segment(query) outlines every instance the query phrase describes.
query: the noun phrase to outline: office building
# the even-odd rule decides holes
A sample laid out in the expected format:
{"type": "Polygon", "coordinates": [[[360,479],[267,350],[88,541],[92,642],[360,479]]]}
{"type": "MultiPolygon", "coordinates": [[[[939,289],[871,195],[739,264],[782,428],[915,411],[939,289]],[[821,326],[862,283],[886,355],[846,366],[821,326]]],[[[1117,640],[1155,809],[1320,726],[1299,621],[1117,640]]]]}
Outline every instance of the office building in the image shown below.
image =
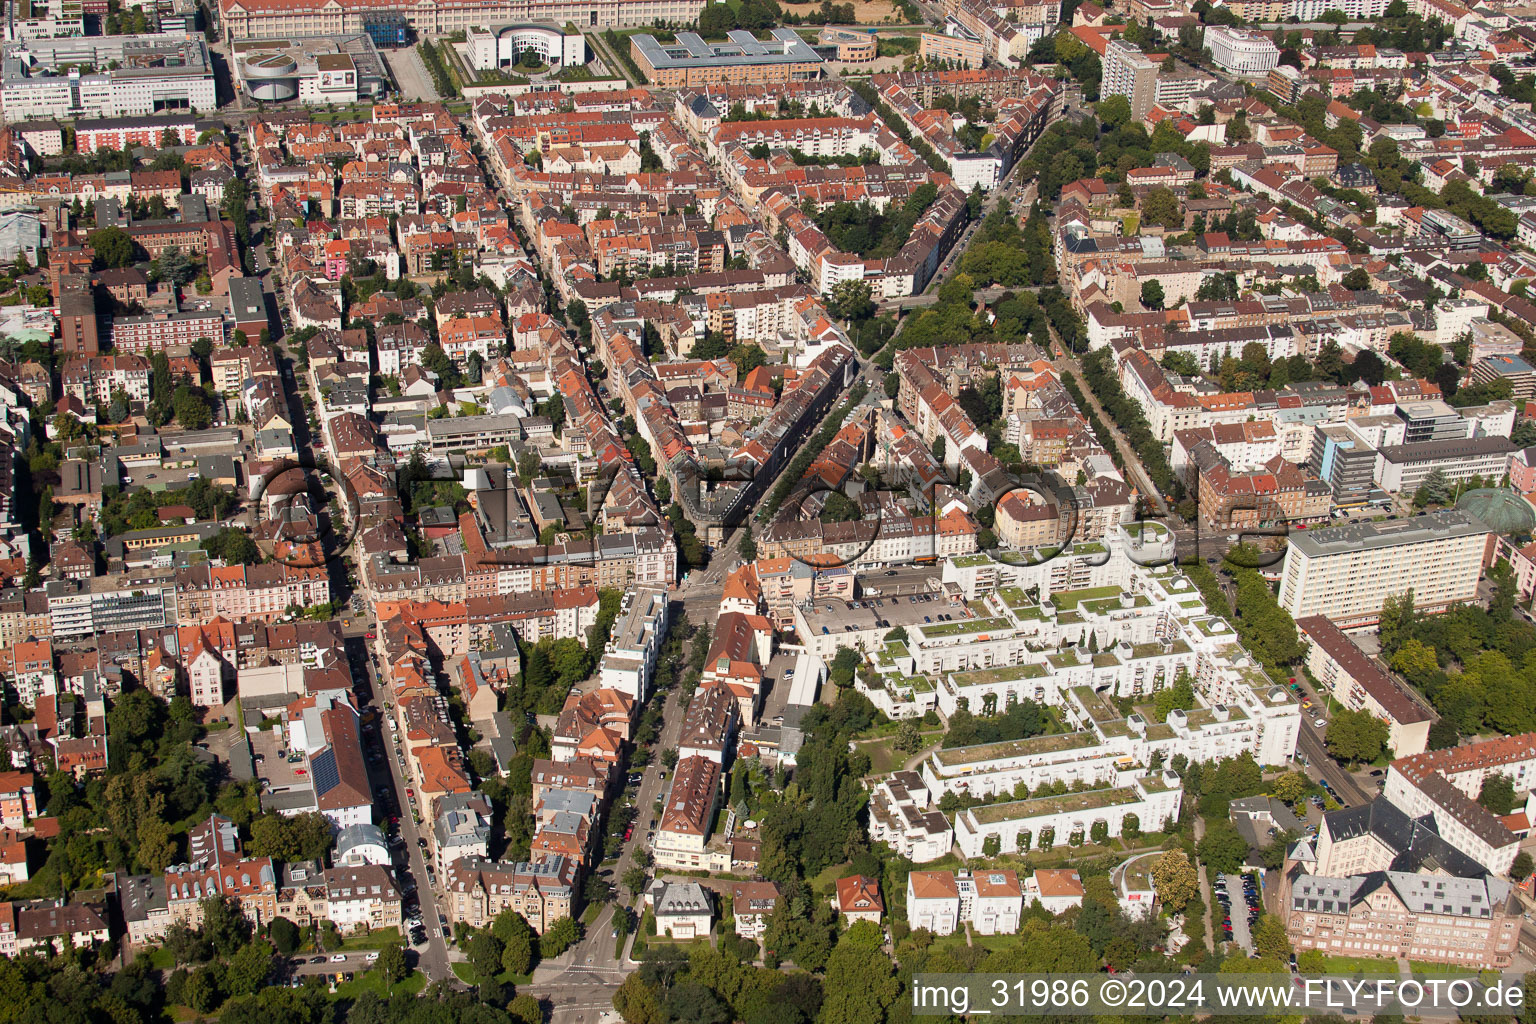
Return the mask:
{"type": "Polygon", "coordinates": [[[1307,466],[1309,470],[1331,488],[1335,505],[1352,506],[1365,504],[1375,490],[1377,449],[1347,424],[1320,424],[1315,427],[1307,466]]]}
{"type": "Polygon", "coordinates": [[[1508,380],[1511,385],[1511,398],[1516,401],[1524,401],[1536,396],[1536,370],[1520,356],[1495,354],[1484,357],[1475,363],[1472,370],[1472,379],[1475,384],[1491,383],[1498,380],[1508,380]]]}
{"type": "Polygon", "coordinates": [[[205,42],[181,37],[92,36],[7,43],[0,47],[0,109],[7,121],[34,118],[109,118],[191,111],[213,111],[217,105],[214,74],[205,42]],[[81,73],[82,67],[107,69],[81,73]]]}
{"type": "Polygon", "coordinates": [[[1429,613],[1445,611],[1453,603],[1474,600],[1490,528],[1470,513],[1448,510],[1406,520],[1354,523],[1290,534],[1278,602],[1296,619],[1320,614],[1344,629],[1377,622],[1385,598],[1413,589],[1416,610],[1429,613]]]}
{"type": "Polygon", "coordinates": [[[1222,70],[1239,77],[1256,77],[1265,75],[1279,63],[1279,50],[1267,35],[1232,27],[1219,26],[1209,28],[1205,35],[1205,47],[1211,50],[1213,62],[1222,70]]]}
{"type": "Polygon", "coordinates": [[[1159,65],[1148,59],[1136,45],[1114,38],[1107,45],[1103,59],[1103,76],[1100,93],[1102,98],[1121,94],[1130,101],[1132,122],[1140,121],[1150,110],[1156,101],[1159,65]]]}
{"type": "Polygon", "coordinates": [[[367,32],[341,35],[284,39],[241,40],[231,44],[231,54],[238,87],[253,99],[271,103],[297,99],[306,105],[351,104],[361,99],[382,97],[390,85],[384,63],[367,32]]]}
{"type": "Polygon", "coordinates": [[[554,69],[583,65],[588,61],[585,37],[578,32],[567,33],[559,26],[548,24],[514,24],[491,26],[472,26],[467,30],[466,39],[469,62],[475,70],[505,69],[517,64],[524,53],[532,52],[545,64],[554,69]]]}
{"type": "Polygon", "coordinates": [[[1439,875],[1389,871],[1342,877],[1321,876],[1303,872],[1284,874],[1280,899],[1288,937],[1296,951],[1319,950],[1332,955],[1406,960],[1481,968],[1502,969],[1511,966],[1521,930],[1520,906],[1509,883],[1489,876],[1480,879],[1450,878],[1439,875]]]}
{"type": "Polygon", "coordinates": [[[1378,485],[1386,492],[1412,494],[1432,473],[1439,471],[1452,486],[1474,477],[1497,482],[1508,470],[1515,447],[1508,438],[1495,435],[1380,447],[1378,451],[1378,485]]]}
{"type": "Polygon", "coordinates": [[[678,33],[675,43],[662,44],[649,34],[632,36],[630,46],[630,55],[651,85],[663,87],[692,87],[720,83],[756,83],[814,79],[821,75],[823,63],[821,57],[792,28],[772,29],[768,42],[760,41],[750,32],[738,30],[728,33],[728,43],[709,43],[693,32],[678,33]]]}
{"type": "Polygon", "coordinates": [[[982,41],[953,19],[948,19],[943,32],[924,32],[919,37],[919,54],[926,62],[963,68],[981,68],[985,55],[982,41]]]}

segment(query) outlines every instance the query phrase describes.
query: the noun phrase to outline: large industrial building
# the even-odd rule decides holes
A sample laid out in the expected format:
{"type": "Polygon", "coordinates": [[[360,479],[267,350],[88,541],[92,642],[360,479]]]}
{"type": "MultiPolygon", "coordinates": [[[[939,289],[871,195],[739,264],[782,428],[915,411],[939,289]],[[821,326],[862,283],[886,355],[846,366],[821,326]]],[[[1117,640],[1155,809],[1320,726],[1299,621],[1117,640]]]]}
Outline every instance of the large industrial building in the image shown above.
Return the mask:
{"type": "Polygon", "coordinates": [[[415,0],[402,3],[391,0],[220,0],[220,29],[225,40],[370,33],[377,41],[387,36],[393,41],[400,26],[422,34],[443,35],[491,25],[515,23],[571,23],[581,27],[639,27],[662,23],[691,23],[697,20],[706,0],[415,0]]]}
{"type": "Polygon", "coordinates": [[[108,118],[185,111],[213,111],[217,105],[215,78],[205,42],[183,37],[99,36],[78,38],[34,39],[0,46],[0,107],[7,122],[36,118],[108,118]]]}

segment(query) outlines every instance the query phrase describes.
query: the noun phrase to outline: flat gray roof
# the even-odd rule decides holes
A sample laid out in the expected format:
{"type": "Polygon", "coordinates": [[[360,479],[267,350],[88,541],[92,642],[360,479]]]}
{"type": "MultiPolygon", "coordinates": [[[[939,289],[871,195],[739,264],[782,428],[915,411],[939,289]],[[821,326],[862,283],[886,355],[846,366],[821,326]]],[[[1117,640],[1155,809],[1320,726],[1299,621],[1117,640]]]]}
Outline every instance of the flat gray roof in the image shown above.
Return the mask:
{"type": "Polygon", "coordinates": [[[1354,523],[1291,533],[1288,539],[1290,546],[1311,557],[1339,554],[1354,550],[1388,547],[1490,533],[1489,527],[1474,515],[1460,510],[1446,510],[1404,520],[1354,523]]]}
{"type": "Polygon", "coordinates": [[[1508,438],[1497,436],[1484,436],[1473,438],[1459,438],[1380,447],[1378,451],[1384,460],[1396,464],[1409,464],[1430,460],[1475,458],[1498,454],[1507,454],[1515,451],[1515,447],[1508,438]]]}
{"type": "Polygon", "coordinates": [[[728,42],[710,44],[695,32],[679,32],[674,43],[662,43],[649,33],[632,36],[632,41],[653,67],[659,69],[717,66],[766,65],[785,63],[820,63],[821,59],[812,47],[790,28],[771,29],[769,42],[760,41],[750,31],[734,30],[727,34],[728,42]]]}

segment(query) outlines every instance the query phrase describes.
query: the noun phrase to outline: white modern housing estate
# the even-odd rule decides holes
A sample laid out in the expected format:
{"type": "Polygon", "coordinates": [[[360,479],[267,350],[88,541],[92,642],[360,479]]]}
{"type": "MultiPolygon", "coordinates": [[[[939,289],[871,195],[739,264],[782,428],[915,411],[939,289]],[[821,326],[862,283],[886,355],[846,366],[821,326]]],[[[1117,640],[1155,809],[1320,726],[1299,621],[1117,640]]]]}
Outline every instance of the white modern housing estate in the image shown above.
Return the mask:
{"type": "Polygon", "coordinates": [[[1109,838],[1120,836],[1129,817],[1152,829],[1160,828],[1164,821],[1178,818],[1182,792],[1179,776],[1173,771],[1146,774],[1132,780],[1128,785],[979,805],[957,813],[955,821],[956,843],[967,858],[987,856],[986,841],[996,836],[999,853],[1023,852],[1033,848],[1046,848],[1065,843],[1090,841],[1094,824],[1104,823],[1109,838]]]}
{"type": "Polygon", "coordinates": [[[954,839],[965,857],[983,856],[994,837],[1002,852],[1087,837],[1101,822],[1106,835],[1119,836],[1130,817],[1148,831],[1178,815],[1182,791],[1178,774],[1163,770],[1178,754],[1198,762],[1250,755],[1261,765],[1285,764],[1294,756],[1301,723],[1300,704],[1282,687],[1274,685],[1241,646],[1228,622],[1208,613],[1195,585],[1171,566],[1146,568],[1128,559],[1124,532],[1101,553],[1100,580],[1118,578],[1118,584],[1056,592],[988,582],[994,589],[967,599],[958,583],[948,583],[932,602],[865,600],[852,614],[872,614],[888,627],[895,609],[927,608],[924,622],[903,621],[907,639],[882,643],[859,671],[854,684],[890,717],[917,717],[931,710],[948,719],[962,708],[980,716],[994,716],[1027,699],[1056,708],[1071,732],[933,750],[918,772],[901,772],[877,786],[871,805],[871,835],[920,863],[948,852],[948,838],[930,817],[945,794],[985,801],[954,817],[954,839]],[[1195,706],[1169,711],[1158,721],[1151,697],[1183,678],[1189,683],[1195,706]],[[1138,707],[1127,715],[1111,698],[1134,701],[1138,707]]]}
{"type": "Polygon", "coordinates": [[[1299,706],[1277,689],[1259,694],[1264,700],[1252,716],[1241,707],[1225,704],[1168,713],[1168,722],[1150,722],[1139,712],[1124,718],[1105,697],[1081,686],[1063,708],[1067,720],[1083,726],[1079,731],[933,751],[922,764],[923,783],[936,801],[949,792],[977,797],[1006,799],[1023,784],[1033,790],[1058,782],[1091,788],[1130,786],[1142,773],[1182,753],[1193,761],[1219,760],[1253,752],[1256,741],[1263,750],[1265,734],[1277,744],[1279,758],[1254,756],[1260,764],[1283,764],[1294,749],[1300,726],[1299,706]],[[1260,707],[1277,709],[1272,718],[1260,707]]]}
{"type": "Polygon", "coordinates": [[[1356,523],[1294,533],[1289,537],[1278,603],[1296,619],[1320,615],[1345,629],[1377,622],[1384,599],[1412,588],[1417,611],[1441,612],[1454,603],[1474,600],[1490,531],[1487,525],[1467,511],[1448,510],[1404,520],[1356,523]]]}
{"type": "Polygon", "coordinates": [[[886,843],[903,856],[916,863],[925,863],[946,856],[953,844],[954,832],[947,819],[936,809],[927,809],[934,801],[920,775],[913,771],[899,771],[876,787],[870,802],[870,831],[873,841],[886,843]]]}

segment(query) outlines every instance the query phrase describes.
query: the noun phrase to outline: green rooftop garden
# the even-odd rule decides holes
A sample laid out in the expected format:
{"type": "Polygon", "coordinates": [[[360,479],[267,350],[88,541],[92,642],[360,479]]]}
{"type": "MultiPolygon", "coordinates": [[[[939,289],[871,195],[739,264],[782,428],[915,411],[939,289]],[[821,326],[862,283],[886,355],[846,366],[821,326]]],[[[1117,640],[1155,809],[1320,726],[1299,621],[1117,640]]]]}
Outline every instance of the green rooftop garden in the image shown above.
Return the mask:
{"type": "Polygon", "coordinates": [[[1161,856],[1161,852],[1154,852],[1127,862],[1122,876],[1131,890],[1147,890],[1153,888],[1150,870],[1153,863],[1161,856]]]}
{"type": "Polygon", "coordinates": [[[1047,673],[1043,665],[1036,663],[1025,664],[970,670],[954,673],[950,676],[957,686],[1005,683],[1020,680],[1046,678],[1047,673]]]}
{"type": "Polygon", "coordinates": [[[1092,600],[1100,600],[1113,597],[1117,598],[1121,592],[1121,588],[1114,586],[1087,588],[1053,594],[1051,600],[1057,609],[1064,610],[1076,608],[1081,602],[1092,600]]]}
{"type": "Polygon", "coordinates": [[[953,622],[916,625],[912,628],[921,629],[926,637],[942,637],[985,633],[991,631],[1006,631],[1011,624],[1002,618],[990,617],[983,619],[976,619],[953,622]]]}
{"type": "Polygon", "coordinates": [[[1138,802],[1139,796],[1131,787],[1095,790],[978,806],[970,809],[970,813],[978,824],[989,824],[1051,814],[1083,812],[1138,802]]]}
{"type": "Polygon", "coordinates": [[[1097,739],[1089,732],[1079,731],[1070,733],[1042,736],[940,750],[935,756],[939,763],[946,766],[953,766],[1083,748],[1096,745],[1097,739]]]}

